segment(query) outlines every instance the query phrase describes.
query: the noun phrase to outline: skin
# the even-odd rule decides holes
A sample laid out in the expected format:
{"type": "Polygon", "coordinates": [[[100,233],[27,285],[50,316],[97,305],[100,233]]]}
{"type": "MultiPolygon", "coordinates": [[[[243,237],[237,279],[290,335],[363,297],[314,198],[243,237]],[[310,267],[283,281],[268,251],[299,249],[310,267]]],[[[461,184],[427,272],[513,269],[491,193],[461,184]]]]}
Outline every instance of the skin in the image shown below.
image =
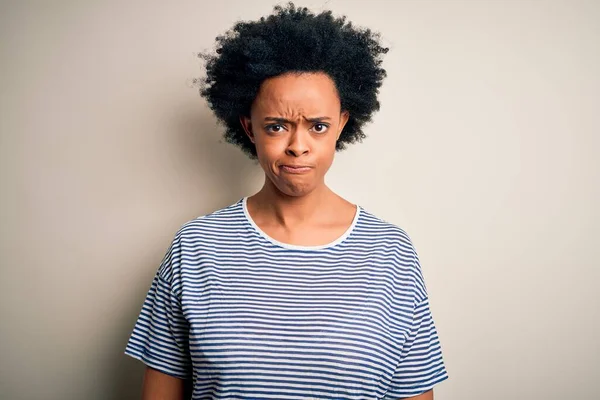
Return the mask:
{"type": "Polygon", "coordinates": [[[185,385],[185,381],[181,379],[165,374],[147,366],[145,372],[142,389],[142,400],[184,400],[185,385]]]}
{"type": "MultiPolygon", "coordinates": [[[[247,199],[248,211],[256,224],[267,234],[280,242],[305,246],[314,246],[330,243],[342,235],[351,224],[356,212],[356,206],[337,195],[325,183],[325,176],[334,161],[336,143],[349,117],[348,113],[341,109],[341,103],[334,82],[324,73],[290,73],[265,80],[252,106],[250,116],[239,117],[246,133],[255,145],[259,162],[265,174],[265,181],[260,191],[247,199]],[[286,171],[283,165],[306,165],[310,167],[307,172],[286,171]]],[[[184,395],[184,381],[148,368],[145,376],[143,400],[182,400],[184,395]]],[[[415,400],[433,400],[433,390],[411,398],[415,400]]]]}
{"type": "Polygon", "coordinates": [[[248,198],[248,210],[255,223],[268,235],[281,242],[298,245],[311,246],[327,244],[341,236],[351,224],[356,212],[356,206],[337,195],[325,183],[325,176],[334,161],[336,143],[350,115],[341,109],[340,100],[334,82],[325,73],[290,73],[265,80],[252,106],[250,117],[241,117],[240,121],[251,141],[255,144],[259,163],[265,174],[264,185],[259,192],[248,198]],[[309,172],[300,174],[287,172],[282,165],[306,165],[310,167],[309,172]]]}

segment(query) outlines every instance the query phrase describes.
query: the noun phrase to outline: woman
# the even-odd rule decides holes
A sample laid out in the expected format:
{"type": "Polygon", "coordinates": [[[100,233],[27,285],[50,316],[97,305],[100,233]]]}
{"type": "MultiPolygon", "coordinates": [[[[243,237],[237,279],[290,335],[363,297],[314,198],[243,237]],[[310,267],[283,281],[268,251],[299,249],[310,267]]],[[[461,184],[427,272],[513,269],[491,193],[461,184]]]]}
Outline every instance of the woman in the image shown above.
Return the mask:
{"type": "Polygon", "coordinates": [[[207,77],[201,92],[226,128],[226,138],[258,160],[266,175],[262,190],[225,208],[187,222],[178,231],[157,272],[125,352],[147,364],[143,393],[144,399],[183,399],[184,381],[192,379],[192,399],[398,399],[402,398],[433,399],[432,387],[447,377],[417,255],[406,232],[335,194],[323,181],[337,150],[364,137],[361,129],[379,107],[377,92],[385,75],[380,58],[387,50],[379,45],[378,36],[325,12],[317,15],[292,5],[276,8],[273,14],[258,21],[238,23],[229,33],[219,38],[215,55],[207,55],[207,77]]]}

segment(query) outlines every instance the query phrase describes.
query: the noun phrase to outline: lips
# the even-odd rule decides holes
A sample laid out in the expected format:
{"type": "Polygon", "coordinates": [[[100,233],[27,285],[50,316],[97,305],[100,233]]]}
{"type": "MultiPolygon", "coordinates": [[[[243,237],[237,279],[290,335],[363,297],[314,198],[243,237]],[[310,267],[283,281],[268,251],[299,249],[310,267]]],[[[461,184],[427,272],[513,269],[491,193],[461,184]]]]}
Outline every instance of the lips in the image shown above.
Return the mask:
{"type": "Polygon", "coordinates": [[[305,173],[311,170],[312,167],[304,165],[281,165],[280,168],[282,171],[293,174],[298,174],[305,173]]]}

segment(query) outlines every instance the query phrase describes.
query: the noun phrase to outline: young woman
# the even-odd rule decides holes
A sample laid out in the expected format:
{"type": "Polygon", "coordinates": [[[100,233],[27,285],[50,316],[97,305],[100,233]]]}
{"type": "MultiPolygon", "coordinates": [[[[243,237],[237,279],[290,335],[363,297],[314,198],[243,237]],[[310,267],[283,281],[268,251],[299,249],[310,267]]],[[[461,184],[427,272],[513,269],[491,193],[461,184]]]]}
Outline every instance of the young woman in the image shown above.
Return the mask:
{"type": "Polygon", "coordinates": [[[216,54],[207,55],[207,77],[201,92],[226,129],[225,137],[259,162],[266,176],[262,190],[229,206],[186,223],[178,231],[157,272],[125,351],[146,364],[143,399],[183,399],[186,379],[192,385],[192,399],[433,399],[432,386],[448,378],[417,255],[406,232],[335,194],[323,180],[338,150],[365,137],[361,129],[379,107],[377,95],[386,72],[381,68],[381,56],[387,51],[370,30],[360,29],[328,12],[316,14],[292,5],[276,8],[273,14],[258,21],[237,23],[226,35],[218,37],[216,54]]]}

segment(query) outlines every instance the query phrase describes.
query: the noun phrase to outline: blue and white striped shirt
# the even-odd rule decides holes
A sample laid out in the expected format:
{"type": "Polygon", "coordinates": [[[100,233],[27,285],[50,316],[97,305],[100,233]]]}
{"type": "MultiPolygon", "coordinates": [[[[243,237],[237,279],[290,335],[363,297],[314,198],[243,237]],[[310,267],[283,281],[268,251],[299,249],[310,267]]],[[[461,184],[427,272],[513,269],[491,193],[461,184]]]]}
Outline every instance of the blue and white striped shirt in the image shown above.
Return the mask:
{"type": "Polygon", "coordinates": [[[448,377],[442,357],[440,344],[429,306],[427,293],[417,254],[407,234],[401,228],[381,220],[359,206],[352,224],[342,236],[332,243],[321,246],[300,246],[281,243],[268,236],[251,220],[244,198],[234,204],[186,223],[178,230],[158,269],[126,347],[125,353],[166,374],[185,379],[193,378],[193,399],[401,399],[425,392],[448,377]]]}

